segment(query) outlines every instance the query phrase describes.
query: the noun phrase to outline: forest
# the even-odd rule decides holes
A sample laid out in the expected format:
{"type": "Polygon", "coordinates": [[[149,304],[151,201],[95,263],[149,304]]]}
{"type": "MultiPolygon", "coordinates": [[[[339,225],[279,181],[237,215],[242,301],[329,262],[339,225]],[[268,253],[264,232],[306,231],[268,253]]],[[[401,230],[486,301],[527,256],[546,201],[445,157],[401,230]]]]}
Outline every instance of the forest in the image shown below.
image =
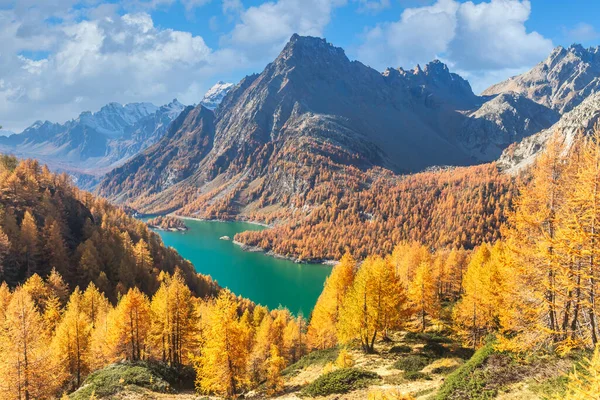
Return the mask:
{"type": "MultiPolygon", "coordinates": [[[[446,240],[432,244],[401,236],[385,238],[386,231],[375,232],[394,245],[367,250],[372,243],[366,235],[366,250],[344,252],[328,279],[313,311],[307,320],[284,309],[269,310],[220,288],[208,278],[193,274],[193,268],[161,245],[160,240],[145,227],[103,201],[73,188],[64,176],[53,175],[33,162],[3,158],[1,181],[3,215],[0,242],[4,282],[0,288],[0,374],[7,378],[0,382],[0,394],[7,399],[56,398],[77,388],[90,372],[122,360],[149,360],[194,371],[197,393],[235,398],[256,390],[269,397],[283,391],[283,370],[308,353],[334,348],[342,349],[332,369],[342,370],[351,363],[346,349],[356,348],[368,355],[377,352],[377,346],[396,331],[421,332],[443,328],[473,350],[487,347],[492,337],[495,350],[524,356],[539,353],[565,355],[599,348],[598,297],[600,275],[599,232],[600,204],[600,133],[580,139],[569,148],[556,137],[530,170],[515,185],[515,198],[507,199],[512,192],[497,191],[493,183],[485,186],[489,192],[470,194],[483,208],[490,207],[490,193],[498,194],[493,201],[511,204],[504,221],[498,217],[499,232],[481,236],[480,243],[446,240]]],[[[568,375],[564,399],[591,399],[598,394],[600,361],[598,349],[580,369],[568,375]]],[[[456,172],[453,177],[440,175],[449,182],[471,179],[456,172]]],[[[450,194],[439,193],[434,198],[450,202],[450,194]]],[[[413,201],[415,205],[436,204],[434,200],[413,201]]]]}

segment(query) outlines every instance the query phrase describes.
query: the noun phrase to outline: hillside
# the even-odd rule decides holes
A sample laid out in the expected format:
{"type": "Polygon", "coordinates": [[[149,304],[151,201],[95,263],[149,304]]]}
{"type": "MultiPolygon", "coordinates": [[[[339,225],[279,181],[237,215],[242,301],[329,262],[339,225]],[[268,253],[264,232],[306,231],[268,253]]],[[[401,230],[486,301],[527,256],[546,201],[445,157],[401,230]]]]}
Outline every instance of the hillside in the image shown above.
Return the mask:
{"type": "Polygon", "coordinates": [[[0,246],[0,279],[12,287],[19,285],[34,274],[47,278],[53,270],[61,275],[71,290],[78,286],[85,289],[91,281],[113,301],[130,288],[136,287],[148,294],[154,293],[160,284],[159,276],[162,271],[173,273],[177,268],[181,270],[186,282],[199,297],[216,293],[217,286],[210,278],[196,274],[193,266],[174,251],[163,246],[161,239],[143,223],[128,216],[120,209],[73,186],[68,176],[52,174],[35,160],[18,161],[11,157],[3,156],[0,160],[0,246]]]}

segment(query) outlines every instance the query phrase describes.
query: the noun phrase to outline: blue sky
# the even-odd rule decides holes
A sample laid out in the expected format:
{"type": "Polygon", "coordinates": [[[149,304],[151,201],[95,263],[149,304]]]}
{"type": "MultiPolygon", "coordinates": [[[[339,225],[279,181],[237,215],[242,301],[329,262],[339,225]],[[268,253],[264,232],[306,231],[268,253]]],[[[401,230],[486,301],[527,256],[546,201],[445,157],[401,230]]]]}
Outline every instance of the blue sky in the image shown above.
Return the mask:
{"type": "Polygon", "coordinates": [[[587,47],[600,45],[600,2],[595,0],[374,0],[115,0],[0,0],[0,122],[6,128],[18,132],[39,118],[62,122],[86,110],[94,111],[108,102],[150,101],[161,105],[176,97],[188,104],[199,102],[204,92],[218,80],[236,82],[248,73],[259,72],[275,57],[292,33],[320,36],[345,49],[348,56],[380,70],[388,66],[409,68],[439,58],[448,64],[451,70],[469,79],[476,92],[510,76],[525,71],[546,57],[555,46],[580,43],[587,47]]]}

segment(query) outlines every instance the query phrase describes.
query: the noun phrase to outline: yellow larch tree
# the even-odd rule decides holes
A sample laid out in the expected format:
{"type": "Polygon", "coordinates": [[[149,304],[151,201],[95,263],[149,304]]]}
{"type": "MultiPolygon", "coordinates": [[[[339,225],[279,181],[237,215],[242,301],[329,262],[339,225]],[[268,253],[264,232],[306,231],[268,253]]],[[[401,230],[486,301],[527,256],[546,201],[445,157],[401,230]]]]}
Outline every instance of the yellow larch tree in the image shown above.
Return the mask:
{"type": "Polygon", "coordinates": [[[281,374],[286,365],[286,361],[280,354],[278,347],[272,344],[270,347],[270,353],[266,363],[267,363],[267,371],[266,382],[267,394],[271,396],[280,392],[283,390],[284,383],[281,374]]]}
{"type": "Polygon", "coordinates": [[[352,285],[345,298],[337,326],[339,339],[343,343],[359,338],[364,352],[374,352],[374,344],[378,334],[385,334],[387,329],[396,329],[400,327],[410,313],[407,305],[408,301],[403,287],[392,262],[380,257],[370,257],[365,259],[357,273],[352,285]]]}
{"type": "Polygon", "coordinates": [[[150,303],[148,297],[137,288],[132,288],[122,297],[114,311],[109,316],[108,336],[107,340],[113,359],[124,359],[135,361],[146,358],[146,345],[148,333],[150,326],[150,303]]]}
{"type": "Polygon", "coordinates": [[[356,262],[349,253],[342,257],[339,264],[335,266],[324,284],[324,288],[313,310],[307,335],[309,346],[313,348],[323,349],[335,346],[338,341],[336,327],[340,312],[346,292],[351,286],[353,281],[356,268],[356,262]]]}
{"type": "Polygon", "coordinates": [[[37,272],[37,262],[39,247],[39,236],[37,226],[33,215],[28,211],[26,211],[21,223],[20,236],[20,250],[22,261],[26,270],[26,276],[29,277],[37,272]]]}
{"type": "Polygon", "coordinates": [[[440,309],[440,304],[438,294],[438,288],[432,266],[426,261],[422,261],[418,266],[415,271],[413,278],[408,286],[408,297],[413,309],[419,317],[421,331],[424,331],[426,327],[426,317],[436,317],[440,309]]]}
{"type": "Polygon", "coordinates": [[[65,311],[64,316],[58,325],[55,332],[52,344],[54,358],[59,359],[60,364],[64,366],[69,374],[74,377],[74,382],[76,386],[80,385],[83,379],[90,371],[88,363],[88,354],[90,347],[90,341],[92,329],[92,323],[88,315],[84,311],[83,294],[77,287],[71,295],[65,311]]]}
{"type": "Polygon", "coordinates": [[[195,360],[195,365],[197,376],[196,386],[200,392],[232,397],[246,390],[251,383],[246,368],[248,360],[248,351],[245,345],[245,338],[248,334],[238,315],[238,306],[234,296],[230,292],[223,290],[211,306],[208,315],[207,330],[204,334],[203,345],[198,356],[195,360]]]}
{"type": "Polygon", "coordinates": [[[57,361],[52,356],[49,345],[50,339],[46,333],[42,318],[29,294],[19,286],[14,292],[7,308],[4,322],[0,334],[0,377],[0,397],[7,399],[47,399],[52,398],[60,385],[62,378],[57,361]]]}
{"type": "Polygon", "coordinates": [[[513,315],[521,313],[522,317],[518,318],[519,324],[511,323],[512,335],[521,346],[533,346],[541,343],[558,341],[560,328],[557,302],[560,297],[560,290],[557,286],[557,276],[560,258],[557,252],[557,218],[561,211],[559,207],[564,203],[564,190],[563,177],[566,166],[563,156],[565,150],[563,142],[558,136],[554,136],[547,145],[545,150],[538,158],[531,171],[531,177],[519,187],[520,195],[515,201],[514,212],[509,216],[508,229],[505,235],[512,250],[515,261],[512,275],[517,278],[513,287],[519,287],[518,291],[512,290],[514,297],[505,306],[513,305],[519,309],[511,311],[513,315]],[[520,332],[528,332],[528,337],[517,338],[520,332]]]}
{"type": "Polygon", "coordinates": [[[172,365],[178,366],[187,362],[187,354],[195,349],[196,328],[198,320],[191,292],[178,270],[173,276],[163,275],[163,283],[153,297],[151,304],[151,318],[150,341],[158,357],[172,365]]]}

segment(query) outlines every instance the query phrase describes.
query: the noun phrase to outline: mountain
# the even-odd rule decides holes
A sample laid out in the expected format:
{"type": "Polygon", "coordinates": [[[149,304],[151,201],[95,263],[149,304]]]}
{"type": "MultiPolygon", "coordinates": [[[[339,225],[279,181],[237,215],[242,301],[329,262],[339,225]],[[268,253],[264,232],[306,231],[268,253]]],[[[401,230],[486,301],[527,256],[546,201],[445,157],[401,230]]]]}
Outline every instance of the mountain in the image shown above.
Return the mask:
{"type": "Polygon", "coordinates": [[[123,105],[116,103],[111,103],[103,107],[97,112],[82,112],[78,118],[62,124],[38,121],[19,134],[14,134],[8,137],[0,137],[0,151],[12,153],[20,157],[34,157],[46,163],[55,170],[68,172],[76,175],[97,176],[113,168],[158,141],[162,136],[173,119],[177,117],[184,107],[177,99],[161,108],[148,103],[135,103],[123,105]]]}
{"type": "Polygon", "coordinates": [[[498,159],[508,143],[512,143],[520,141],[556,123],[560,118],[560,114],[556,111],[539,104],[522,95],[514,93],[505,93],[494,97],[485,103],[477,110],[469,114],[461,129],[461,138],[466,147],[474,151],[479,151],[479,158],[493,160],[498,159]]]}
{"type": "Polygon", "coordinates": [[[326,178],[317,176],[324,171],[341,173],[340,182],[350,178],[346,172],[383,168],[398,173],[417,171],[436,165],[470,165],[493,160],[518,137],[518,126],[528,126],[530,131],[550,126],[555,120],[554,113],[525,99],[499,98],[493,107],[482,108],[483,104],[494,99],[475,95],[467,81],[449,71],[439,60],[411,70],[389,69],[381,73],[356,61],[350,61],[342,50],[319,38],[294,35],[278,57],[262,73],[246,77],[230,90],[214,113],[203,107],[187,108],[171,126],[161,141],[107,175],[99,187],[99,193],[116,201],[129,203],[146,212],[173,210],[186,206],[186,212],[193,213],[209,209],[234,208],[233,214],[244,213],[267,204],[289,204],[293,196],[305,194],[326,178]],[[540,112],[531,111],[522,118],[501,110],[504,104],[513,109],[523,106],[532,110],[537,107],[540,112]],[[467,121],[485,119],[488,114],[485,131],[478,131],[467,121]],[[474,139],[466,133],[480,136],[474,139]]]}
{"type": "Polygon", "coordinates": [[[586,49],[579,45],[574,45],[568,48],[557,47],[548,58],[529,71],[492,86],[483,92],[483,95],[496,95],[502,93],[515,92],[523,95],[545,106],[552,108],[562,114],[571,110],[581,103],[587,97],[600,89],[600,47],[586,49]]]}
{"type": "Polygon", "coordinates": [[[580,104],[569,112],[565,113],[559,121],[548,129],[540,131],[534,135],[530,136],[506,149],[502,154],[498,162],[499,168],[515,174],[533,163],[535,159],[543,150],[549,140],[554,134],[558,134],[562,139],[568,148],[573,144],[577,135],[591,133],[595,127],[600,121],[600,93],[594,93],[587,98],[580,104]]]}
{"type": "Polygon", "coordinates": [[[2,129],[0,129],[0,136],[9,136],[15,134],[14,132],[2,129]]]}
{"type": "Polygon", "coordinates": [[[228,92],[234,87],[234,83],[226,83],[222,81],[219,81],[212,87],[207,91],[200,103],[200,104],[209,109],[212,110],[216,109],[217,107],[222,101],[228,92]]]}

